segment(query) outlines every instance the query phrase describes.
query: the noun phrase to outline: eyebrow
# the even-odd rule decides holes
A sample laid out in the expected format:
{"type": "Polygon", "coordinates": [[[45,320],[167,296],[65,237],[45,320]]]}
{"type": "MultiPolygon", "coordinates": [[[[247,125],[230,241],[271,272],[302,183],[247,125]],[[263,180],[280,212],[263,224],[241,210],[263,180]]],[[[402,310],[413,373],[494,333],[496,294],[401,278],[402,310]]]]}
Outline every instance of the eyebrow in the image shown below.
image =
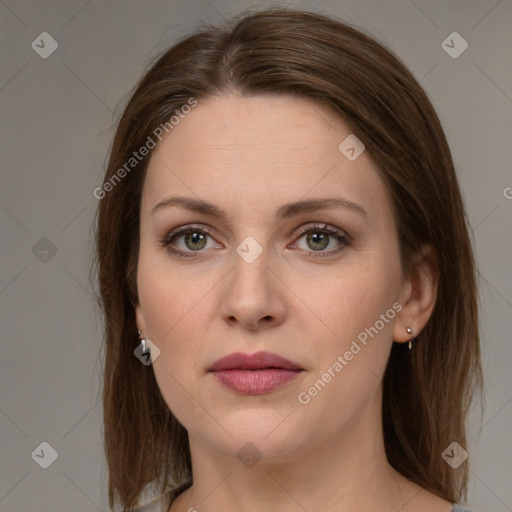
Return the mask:
{"type": "MultiPolygon", "coordinates": [[[[358,204],[340,197],[331,197],[327,198],[319,198],[304,200],[286,204],[280,207],[275,214],[278,219],[290,218],[302,213],[307,213],[323,209],[336,207],[343,208],[356,213],[368,220],[369,216],[367,211],[363,207],[358,204]]],[[[151,216],[163,209],[171,207],[176,207],[193,212],[212,216],[225,221],[229,220],[226,212],[217,206],[204,200],[185,197],[171,197],[161,201],[154,206],[151,211],[151,216]]]]}

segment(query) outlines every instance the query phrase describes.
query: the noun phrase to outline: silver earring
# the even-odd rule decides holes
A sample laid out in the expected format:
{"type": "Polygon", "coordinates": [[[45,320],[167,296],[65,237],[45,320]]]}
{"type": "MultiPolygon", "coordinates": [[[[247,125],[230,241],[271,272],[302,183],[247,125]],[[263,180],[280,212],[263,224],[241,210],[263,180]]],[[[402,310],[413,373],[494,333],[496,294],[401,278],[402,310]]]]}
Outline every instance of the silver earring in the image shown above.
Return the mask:
{"type": "MultiPolygon", "coordinates": [[[[406,331],[410,336],[413,332],[413,331],[410,327],[408,327],[407,326],[406,331]]],[[[408,346],[409,350],[412,350],[412,339],[410,339],[408,343],[408,346]]]]}
{"type": "Polygon", "coordinates": [[[141,334],[142,334],[140,330],[138,330],[138,335],[140,339],[140,341],[142,345],[142,354],[146,353],[150,351],[149,347],[146,347],[146,339],[144,338],[140,338],[141,334]]]}

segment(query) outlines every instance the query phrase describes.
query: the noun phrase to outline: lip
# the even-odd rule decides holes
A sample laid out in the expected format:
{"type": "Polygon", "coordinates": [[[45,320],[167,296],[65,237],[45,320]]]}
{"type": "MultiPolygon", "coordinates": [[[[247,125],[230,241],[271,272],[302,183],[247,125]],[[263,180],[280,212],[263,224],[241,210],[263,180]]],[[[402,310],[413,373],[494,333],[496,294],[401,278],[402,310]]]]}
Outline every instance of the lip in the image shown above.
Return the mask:
{"type": "Polygon", "coordinates": [[[215,372],[227,370],[254,370],[271,369],[294,370],[292,371],[304,370],[298,365],[283,357],[273,353],[260,351],[252,354],[238,353],[233,353],[218,360],[214,363],[208,371],[215,372]]]}
{"type": "Polygon", "coordinates": [[[296,379],[305,370],[298,365],[279,355],[267,352],[258,352],[253,354],[235,353],[229,355],[216,361],[209,370],[220,383],[234,391],[247,395],[258,395],[268,393],[296,379]]]}

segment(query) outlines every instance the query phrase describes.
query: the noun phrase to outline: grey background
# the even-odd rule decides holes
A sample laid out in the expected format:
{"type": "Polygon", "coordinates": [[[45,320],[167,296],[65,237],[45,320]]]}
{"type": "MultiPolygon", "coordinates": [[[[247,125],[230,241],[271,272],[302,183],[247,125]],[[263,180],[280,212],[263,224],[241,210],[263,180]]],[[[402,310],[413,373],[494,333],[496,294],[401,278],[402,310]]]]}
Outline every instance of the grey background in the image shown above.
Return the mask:
{"type": "MultiPolygon", "coordinates": [[[[93,303],[88,273],[92,254],[91,222],[98,203],[91,191],[99,185],[119,103],[131,89],[152,56],[204,21],[214,22],[248,8],[276,4],[239,0],[115,1],[85,0],[63,1],[0,1],[2,48],[0,70],[1,148],[0,229],[1,236],[0,297],[2,353],[0,359],[0,510],[4,512],[73,510],[79,512],[107,511],[106,477],[101,434],[101,404],[98,393],[101,371],[99,361],[101,322],[93,303]],[[42,31],[50,33],[60,46],[51,56],[44,60],[30,46],[42,31]],[[47,469],[42,469],[30,455],[45,440],[58,452],[58,459],[47,469]]],[[[512,311],[512,199],[511,146],[512,138],[512,1],[366,0],[287,3],[331,14],[365,29],[393,49],[402,58],[429,93],[439,113],[451,145],[474,234],[476,251],[481,272],[482,342],[486,382],[486,408],[482,418],[476,406],[469,425],[473,461],[469,505],[481,512],[512,511],[512,403],[512,388],[510,379],[512,311]],[[452,59],[440,45],[451,32],[458,31],[470,46],[458,59],[452,59]]]]}

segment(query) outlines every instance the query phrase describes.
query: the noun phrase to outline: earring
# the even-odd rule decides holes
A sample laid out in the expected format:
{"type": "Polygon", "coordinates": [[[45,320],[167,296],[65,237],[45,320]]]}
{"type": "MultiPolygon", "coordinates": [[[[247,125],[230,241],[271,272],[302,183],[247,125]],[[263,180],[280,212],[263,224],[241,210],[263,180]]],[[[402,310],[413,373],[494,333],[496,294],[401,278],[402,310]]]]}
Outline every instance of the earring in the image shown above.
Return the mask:
{"type": "Polygon", "coordinates": [[[142,334],[140,330],[138,330],[138,335],[140,339],[140,341],[142,345],[142,354],[144,354],[150,351],[150,347],[146,347],[146,339],[144,338],[140,338],[141,334],[142,334]]]}
{"type": "MultiPolygon", "coordinates": [[[[407,326],[406,331],[410,336],[413,332],[413,331],[410,327],[408,327],[407,326]]],[[[409,350],[412,350],[412,339],[410,339],[408,343],[408,346],[409,350]]]]}

